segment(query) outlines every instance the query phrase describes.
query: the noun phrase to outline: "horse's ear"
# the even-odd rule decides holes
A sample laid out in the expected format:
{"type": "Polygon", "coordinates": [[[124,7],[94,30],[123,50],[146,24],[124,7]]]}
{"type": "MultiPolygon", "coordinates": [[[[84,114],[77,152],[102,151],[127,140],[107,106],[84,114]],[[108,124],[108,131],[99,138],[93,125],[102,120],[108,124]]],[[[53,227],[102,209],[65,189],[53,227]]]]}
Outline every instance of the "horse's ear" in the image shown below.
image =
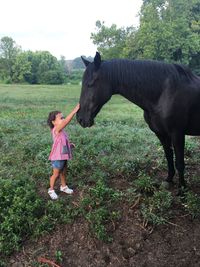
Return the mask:
{"type": "Polygon", "coordinates": [[[96,70],[98,70],[101,64],[101,57],[100,53],[96,52],[95,58],[94,59],[94,63],[96,70]]]}
{"type": "Polygon", "coordinates": [[[90,62],[81,56],[81,58],[86,68],[90,63],[92,62],[90,62]]]}

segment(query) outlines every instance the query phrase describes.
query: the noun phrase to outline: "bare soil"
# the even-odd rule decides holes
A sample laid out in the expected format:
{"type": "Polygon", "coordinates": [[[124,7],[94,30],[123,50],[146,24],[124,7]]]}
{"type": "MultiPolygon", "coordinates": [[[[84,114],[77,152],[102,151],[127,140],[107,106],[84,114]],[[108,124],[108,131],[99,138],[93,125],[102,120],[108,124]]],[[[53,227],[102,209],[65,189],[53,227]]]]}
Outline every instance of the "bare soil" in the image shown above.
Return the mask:
{"type": "MultiPolygon", "coordinates": [[[[122,214],[120,221],[109,226],[114,240],[110,243],[105,243],[94,238],[90,233],[89,226],[87,222],[82,218],[77,219],[73,224],[61,225],[50,234],[43,236],[37,240],[25,242],[22,250],[11,257],[9,267],[20,267],[45,266],[37,264],[39,257],[43,257],[54,262],[59,266],[66,267],[105,267],[109,266],[118,267],[186,267],[200,267],[200,226],[199,219],[192,220],[190,215],[186,214],[178,201],[173,203],[173,219],[167,224],[154,227],[145,225],[139,213],[139,206],[137,202],[130,205],[125,201],[120,204],[119,208],[122,214]],[[62,262],[59,264],[55,256],[57,251],[61,251],[62,255],[62,262]]],[[[119,189],[126,188],[130,184],[122,178],[118,178],[112,181],[112,186],[119,189]]],[[[199,194],[200,190],[200,185],[191,189],[199,194]]],[[[54,265],[44,265],[48,267],[54,265]]]]}

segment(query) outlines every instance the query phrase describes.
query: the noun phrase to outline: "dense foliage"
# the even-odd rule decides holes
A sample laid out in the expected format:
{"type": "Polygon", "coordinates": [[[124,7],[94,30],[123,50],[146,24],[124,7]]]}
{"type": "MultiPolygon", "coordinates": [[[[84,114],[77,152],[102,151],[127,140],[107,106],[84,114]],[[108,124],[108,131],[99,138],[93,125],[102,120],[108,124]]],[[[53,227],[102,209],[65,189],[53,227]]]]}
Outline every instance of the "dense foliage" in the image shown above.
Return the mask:
{"type": "Polygon", "coordinates": [[[103,54],[104,58],[120,57],[161,60],[169,62],[177,62],[188,65],[199,74],[200,72],[200,12],[200,0],[193,0],[189,1],[185,0],[144,0],[140,13],[140,24],[138,29],[131,27],[125,29],[120,27],[118,30],[115,24],[110,27],[106,27],[104,23],[97,21],[97,32],[90,35],[94,43],[98,45],[98,50],[103,54]]]}
{"type": "Polygon", "coordinates": [[[22,51],[12,38],[8,37],[3,37],[0,41],[0,80],[9,83],[22,83],[24,82],[32,84],[62,84],[66,82],[72,82],[77,84],[81,81],[83,70],[83,65],[82,61],[80,57],[75,59],[71,61],[68,61],[63,57],[59,60],[47,51],[38,51],[34,52],[30,51],[22,51]]]}

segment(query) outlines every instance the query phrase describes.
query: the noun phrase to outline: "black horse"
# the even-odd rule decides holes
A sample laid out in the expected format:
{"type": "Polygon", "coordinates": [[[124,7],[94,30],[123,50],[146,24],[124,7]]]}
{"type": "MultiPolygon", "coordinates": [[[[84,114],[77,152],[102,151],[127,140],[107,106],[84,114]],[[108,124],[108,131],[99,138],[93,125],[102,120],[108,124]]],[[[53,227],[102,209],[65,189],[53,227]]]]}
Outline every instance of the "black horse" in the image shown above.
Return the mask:
{"type": "Polygon", "coordinates": [[[107,61],[102,61],[99,53],[97,52],[92,63],[83,58],[82,59],[86,67],[83,77],[82,84],[82,89],[80,99],[80,109],[77,114],[77,121],[84,127],[89,127],[93,125],[95,117],[105,103],[110,99],[113,94],[119,94],[123,96],[140,107],[144,110],[144,117],[151,130],[156,134],[163,146],[168,165],[168,173],[167,182],[172,183],[175,174],[174,159],[175,152],[175,164],[179,177],[179,188],[185,187],[184,172],[185,165],[184,162],[184,155],[185,135],[200,135],[200,78],[191,72],[187,67],[176,64],[169,64],[156,61],[140,60],[115,59],[107,61]]]}

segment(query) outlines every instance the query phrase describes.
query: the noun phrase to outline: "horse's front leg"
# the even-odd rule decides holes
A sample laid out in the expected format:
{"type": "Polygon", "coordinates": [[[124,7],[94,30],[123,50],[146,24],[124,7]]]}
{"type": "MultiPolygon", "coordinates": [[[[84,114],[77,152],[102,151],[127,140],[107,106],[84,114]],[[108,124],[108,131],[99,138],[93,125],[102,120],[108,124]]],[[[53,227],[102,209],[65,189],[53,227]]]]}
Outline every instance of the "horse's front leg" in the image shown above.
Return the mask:
{"type": "Polygon", "coordinates": [[[161,127],[155,123],[158,120],[151,116],[150,115],[147,111],[144,111],[144,118],[145,120],[148,124],[150,128],[156,135],[159,139],[163,147],[167,161],[168,169],[168,176],[166,180],[169,183],[173,183],[173,178],[175,174],[174,162],[172,145],[172,141],[170,136],[166,133],[160,129],[161,127]]]}
{"type": "Polygon", "coordinates": [[[171,138],[167,135],[166,134],[162,134],[156,133],[156,134],[160,141],[163,147],[165,154],[166,160],[167,158],[168,172],[168,176],[166,180],[169,183],[173,183],[173,178],[175,174],[174,161],[174,157],[173,153],[172,142],[171,138]]]}
{"type": "Polygon", "coordinates": [[[172,135],[172,142],[174,147],[175,155],[175,165],[178,172],[179,178],[179,193],[181,193],[184,186],[185,189],[186,185],[184,177],[184,171],[185,167],[184,156],[185,138],[185,135],[181,133],[175,133],[173,134],[172,135]]]}

